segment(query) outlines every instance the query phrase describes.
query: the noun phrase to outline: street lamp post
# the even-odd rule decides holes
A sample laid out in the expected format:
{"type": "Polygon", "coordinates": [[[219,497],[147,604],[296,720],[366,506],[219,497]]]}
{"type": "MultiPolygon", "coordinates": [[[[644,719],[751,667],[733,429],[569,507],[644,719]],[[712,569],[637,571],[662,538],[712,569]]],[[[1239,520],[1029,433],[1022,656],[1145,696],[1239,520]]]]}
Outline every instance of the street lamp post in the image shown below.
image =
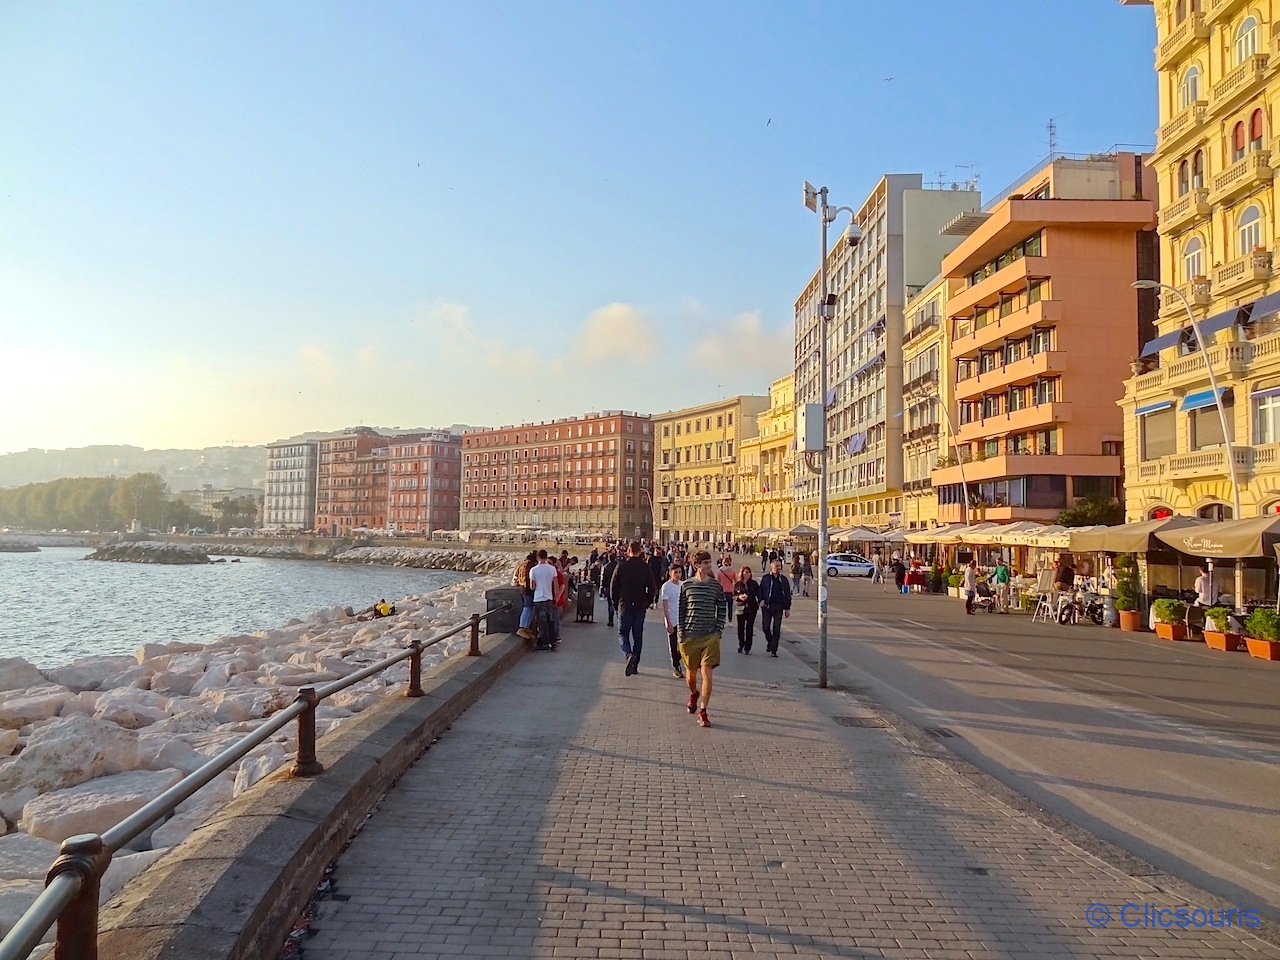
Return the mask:
{"type": "MultiPolygon", "coordinates": [[[[1136,289],[1145,289],[1171,292],[1180,300],[1196,339],[1200,353],[1203,358],[1221,425],[1233,500],[1233,519],[1242,519],[1240,490],[1232,442],[1233,431],[1229,426],[1222,396],[1208,353],[1208,345],[1186,297],[1179,288],[1154,280],[1138,280],[1131,285],[1136,289]]],[[[1237,559],[1235,566],[1235,601],[1237,612],[1243,612],[1243,563],[1237,559]]]]}
{"type": "Polygon", "coordinates": [[[828,187],[816,189],[806,181],[803,186],[804,204],[810,210],[820,215],[820,281],[818,305],[818,330],[820,378],[819,393],[822,412],[820,433],[822,448],[816,465],[809,461],[809,468],[818,475],[819,489],[818,565],[815,572],[818,603],[817,623],[819,652],[818,687],[826,689],[828,666],[827,660],[828,634],[826,572],[828,549],[829,443],[827,419],[828,396],[827,325],[835,316],[835,305],[828,291],[828,226],[835,221],[840,212],[848,212],[852,220],[845,234],[845,242],[854,247],[862,238],[861,228],[856,221],[856,211],[848,207],[832,207],[827,203],[828,187]]]}

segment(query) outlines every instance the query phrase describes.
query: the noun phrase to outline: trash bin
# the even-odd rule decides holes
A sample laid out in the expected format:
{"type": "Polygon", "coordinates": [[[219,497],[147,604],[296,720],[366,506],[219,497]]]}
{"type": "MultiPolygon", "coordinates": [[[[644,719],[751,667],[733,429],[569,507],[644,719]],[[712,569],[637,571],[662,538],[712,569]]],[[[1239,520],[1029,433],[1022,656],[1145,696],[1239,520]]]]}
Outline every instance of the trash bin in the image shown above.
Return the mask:
{"type": "Polygon", "coordinates": [[[588,580],[577,585],[576,613],[575,622],[594,622],[595,590],[595,585],[588,580]]]}
{"type": "Polygon", "coordinates": [[[491,611],[505,604],[509,604],[509,610],[495,613],[485,620],[485,634],[511,634],[517,630],[522,606],[521,588],[514,586],[505,586],[488,589],[485,594],[487,611],[491,611]]]}

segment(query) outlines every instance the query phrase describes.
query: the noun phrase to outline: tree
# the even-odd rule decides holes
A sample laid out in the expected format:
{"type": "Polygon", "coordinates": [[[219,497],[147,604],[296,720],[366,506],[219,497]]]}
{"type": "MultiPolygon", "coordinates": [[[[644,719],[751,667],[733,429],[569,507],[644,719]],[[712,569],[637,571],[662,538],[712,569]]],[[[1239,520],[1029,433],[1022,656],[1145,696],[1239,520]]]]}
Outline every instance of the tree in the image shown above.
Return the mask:
{"type": "Polygon", "coordinates": [[[1093,494],[1077,499],[1075,505],[1061,513],[1055,522],[1066,527],[1079,527],[1095,525],[1116,525],[1124,523],[1124,509],[1122,504],[1115,498],[1105,494],[1093,494]]]}
{"type": "Polygon", "coordinates": [[[163,522],[168,504],[168,487],[164,480],[156,473],[140,473],[130,476],[121,482],[112,497],[110,504],[118,523],[126,525],[136,518],[145,528],[158,528],[163,522]]]}

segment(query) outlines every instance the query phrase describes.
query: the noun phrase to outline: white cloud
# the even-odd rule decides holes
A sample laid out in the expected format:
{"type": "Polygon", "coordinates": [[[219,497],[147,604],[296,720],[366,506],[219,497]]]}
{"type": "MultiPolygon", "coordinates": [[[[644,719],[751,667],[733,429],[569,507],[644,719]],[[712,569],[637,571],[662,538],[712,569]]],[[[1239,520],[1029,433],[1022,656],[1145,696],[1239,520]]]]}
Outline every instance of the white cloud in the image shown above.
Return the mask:
{"type": "Polygon", "coordinates": [[[762,381],[765,389],[771,380],[785,374],[793,365],[793,334],[789,328],[767,329],[759,314],[751,312],[740,314],[729,320],[718,323],[715,330],[693,346],[689,354],[691,365],[696,369],[713,370],[728,367],[738,374],[747,374],[762,381]]]}
{"type": "Polygon", "coordinates": [[[578,356],[584,362],[590,364],[625,358],[629,364],[649,362],[658,355],[658,339],[647,317],[633,306],[622,303],[611,303],[592,312],[586,319],[577,341],[578,356]]]}

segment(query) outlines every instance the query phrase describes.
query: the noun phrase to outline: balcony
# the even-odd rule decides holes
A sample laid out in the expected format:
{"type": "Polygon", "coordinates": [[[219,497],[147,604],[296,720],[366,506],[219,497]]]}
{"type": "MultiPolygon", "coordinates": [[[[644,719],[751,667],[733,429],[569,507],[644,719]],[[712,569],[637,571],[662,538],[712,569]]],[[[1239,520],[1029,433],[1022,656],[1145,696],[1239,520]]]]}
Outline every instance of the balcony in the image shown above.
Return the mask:
{"type": "Polygon", "coordinates": [[[1204,4],[1206,21],[1210,24],[1229,16],[1245,5],[1246,0],[1207,0],[1204,4]]]}
{"type": "Polygon", "coordinates": [[[1212,205],[1222,205],[1236,198],[1247,194],[1272,180],[1273,172],[1269,162],[1271,154],[1269,150],[1252,150],[1226,168],[1223,172],[1213,177],[1210,198],[1212,205]]]}
{"type": "Polygon", "coordinates": [[[961,483],[961,475],[968,485],[990,480],[1033,475],[1055,475],[1120,476],[1122,472],[1122,458],[1118,456],[1043,454],[1008,454],[967,461],[962,467],[954,465],[938,468],[932,472],[932,484],[938,486],[961,483]]]}
{"type": "Polygon", "coordinates": [[[1009,338],[1024,334],[1032,328],[1057,325],[1062,319],[1061,301],[1043,300],[989,323],[967,335],[955,339],[952,344],[952,355],[956,358],[974,357],[979,350],[986,349],[1009,338]]]}
{"type": "Polygon", "coordinates": [[[1252,283],[1269,281],[1272,275],[1273,253],[1263,250],[1256,250],[1251,253],[1233,260],[1214,269],[1213,284],[1214,294],[1219,297],[1227,296],[1232,291],[1252,283]]]}
{"type": "Polygon", "coordinates": [[[1072,403],[1052,402],[1034,405],[1023,409],[998,414],[961,425],[956,438],[961,443],[997,437],[1002,435],[1051,426],[1057,423],[1070,422],[1072,418],[1072,403]]]}
{"type": "Polygon", "coordinates": [[[910,443],[924,439],[935,438],[939,435],[939,424],[928,424],[906,432],[903,436],[904,442],[910,443]]]}
{"type": "Polygon", "coordinates": [[[936,392],[936,386],[938,382],[938,372],[934,370],[920,375],[907,382],[903,387],[904,395],[913,393],[926,388],[931,388],[931,392],[936,392]]]}
{"type": "Polygon", "coordinates": [[[995,304],[1002,292],[1026,290],[1028,279],[1051,276],[1049,257],[1036,257],[1023,257],[953,295],[948,302],[948,312],[950,316],[964,315],[980,304],[995,304]]]}
{"type": "Polygon", "coordinates": [[[1154,399],[1170,390],[1207,382],[1206,359],[1211,363],[1216,376],[1226,379],[1239,379],[1247,376],[1249,364],[1257,357],[1271,356],[1280,353],[1280,335],[1273,335],[1256,341],[1232,342],[1213,345],[1203,352],[1198,352],[1176,359],[1156,370],[1128,381],[1130,392],[1125,394],[1141,402],[1154,399]]]}
{"type": "Polygon", "coordinates": [[[1160,127],[1158,132],[1159,152],[1163,154],[1171,154],[1182,140],[1193,135],[1203,128],[1208,114],[1208,102],[1202,100],[1193,102],[1177,114],[1173,116],[1160,127]]]}
{"type": "Polygon", "coordinates": [[[1245,61],[1225,75],[1221,80],[1214,84],[1211,90],[1210,101],[1215,114],[1221,113],[1231,108],[1237,100],[1251,95],[1266,79],[1270,55],[1265,52],[1248,57],[1245,61]]]}
{"type": "Polygon", "coordinates": [[[1198,221],[1207,220],[1211,213],[1211,207],[1209,199],[1209,190],[1205,188],[1196,188],[1159,211],[1158,219],[1160,232],[1165,234],[1173,232],[1198,221]]]}
{"type": "Polygon", "coordinates": [[[1156,50],[1156,69],[1164,69],[1179,59],[1198,41],[1208,39],[1211,33],[1211,28],[1203,13],[1193,13],[1176,26],[1158,46],[1156,50]]]}
{"type": "MultiPolygon", "coordinates": [[[[1183,294],[1193,311],[1203,315],[1212,302],[1212,288],[1208,279],[1203,279],[1180,285],[1176,288],[1183,294]]],[[[1180,323],[1185,323],[1185,312],[1181,299],[1172,295],[1161,295],[1161,319],[1177,317],[1180,323]]]]}
{"type": "Polygon", "coordinates": [[[913,326],[906,330],[903,337],[903,343],[904,347],[914,341],[914,340],[939,327],[941,319],[939,315],[934,315],[923,321],[913,326]]]}
{"type": "Polygon", "coordinates": [[[1042,351],[1013,362],[956,382],[954,392],[957,400],[969,399],[987,392],[1034,380],[1044,375],[1065,372],[1066,353],[1062,351],[1042,351]]]}
{"type": "MultiPolygon", "coordinates": [[[[1215,448],[1181,454],[1172,455],[1140,463],[1137,468],[1138,478],[1146,482],[1158,481],[1185,482],[1211,477],[1228,477],[1226,448],[1215,448]]],[[[1255,457],[1253,449],[1236,447],[1233,452],[1238,475],[1243,476],[1252,471],[1255,457]]],[[[1258,449],[1266,453],[1275,454],[1270,446],[1258,449]]]]}

